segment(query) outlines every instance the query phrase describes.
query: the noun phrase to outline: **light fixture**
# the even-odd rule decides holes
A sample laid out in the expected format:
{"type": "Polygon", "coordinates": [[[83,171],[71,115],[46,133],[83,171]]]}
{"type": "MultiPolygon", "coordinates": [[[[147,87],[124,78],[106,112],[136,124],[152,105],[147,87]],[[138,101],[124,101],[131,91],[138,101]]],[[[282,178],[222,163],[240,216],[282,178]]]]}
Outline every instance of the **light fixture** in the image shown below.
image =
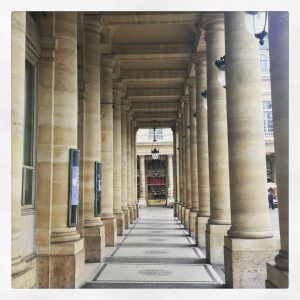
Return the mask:
{"type": "Polygon", "coordinates": [[[226,81],[225,64],[225,55],[221,57],[220,58],[220,59],[215,61],[215,64],[218,69],[218,81],[222,87],[226,88],[226,81]]]}
{"type": "Polygon", "coordinates": [[[152,158],[153,160],[157,160],[159,157],[159,151],[156,138],[156,128],[153,128],[153,132],[154,136],[151,152],[152,158]]]}
{"type": "Polygon", "coordinates": [[[268,13],[263,11],[246,11],[245,14],[245,21],[246,27],[250,33],[254,35],[255,37],[259,39],[259,41],[260,45],[264,45],[264,39],[267,35],[268,34],[266,30],[267,26],[267,21],[268,13]]]}
{"type": "Polygon", "coordinates": [[[207,97],[208,93],[206,88],[205,91],[204,89],[201,93],[201,95],[204,99],[204,106],[207,111],[207,97]]]}

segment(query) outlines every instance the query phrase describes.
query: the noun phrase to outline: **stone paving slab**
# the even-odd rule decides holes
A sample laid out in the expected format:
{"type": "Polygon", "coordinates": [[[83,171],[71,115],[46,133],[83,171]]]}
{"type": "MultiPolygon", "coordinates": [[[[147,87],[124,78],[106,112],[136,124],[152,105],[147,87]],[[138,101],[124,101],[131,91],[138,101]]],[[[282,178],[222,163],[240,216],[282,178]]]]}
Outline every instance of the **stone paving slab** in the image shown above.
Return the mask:
{"type": "Polygon", "coordinates": [[[172,265],[150,264],[152,265],[144,264],[127,264],[125,263],[121,265],[115,264],[105,264],[93,281],[99,281],[142,282],[153,282],[157,281],[164,282],[178,282],[201,283],[210,283],[214,282],[218,283],[222,283],[222,280],[210,265],[172,265]]]}
{"type": "Polygon", "coordinates": [[[183,248],[185,247],[177,247],[179,248],[171,247],[168,248],[164,247],[157,247],[154,249],[147,247],[121,247],[115,252],[114,256],[117,257],[121,256],[132,257],[160,257],[183,258],[190,258],[188,257],[194,258],[201,257],[201,253],[198,249],[189,247],[183,248]]]}

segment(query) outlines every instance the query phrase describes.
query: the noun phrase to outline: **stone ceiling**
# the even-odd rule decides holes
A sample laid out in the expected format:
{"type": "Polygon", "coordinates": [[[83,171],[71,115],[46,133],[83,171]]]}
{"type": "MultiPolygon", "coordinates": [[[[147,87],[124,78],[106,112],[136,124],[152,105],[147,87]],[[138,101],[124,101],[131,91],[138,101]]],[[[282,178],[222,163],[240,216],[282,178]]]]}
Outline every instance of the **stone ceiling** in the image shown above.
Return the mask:
{"type": "Polygon", "coordinates": [[[116,56],[118,60],[115,72],[115,77],[124,80],[126,87],[126,94],[131,104],[139,128],[155,127],[171,127],[175,125],[182,96],[186,93],[186,83],[187,77],[194,76],[191,61],[193,52],[204,51],[204,40],[200,30],[202,22],[207,19],[208,13],[191,12],[99,12],[104,27],[101,36],[101,54],[111,54],[116,56]]]}

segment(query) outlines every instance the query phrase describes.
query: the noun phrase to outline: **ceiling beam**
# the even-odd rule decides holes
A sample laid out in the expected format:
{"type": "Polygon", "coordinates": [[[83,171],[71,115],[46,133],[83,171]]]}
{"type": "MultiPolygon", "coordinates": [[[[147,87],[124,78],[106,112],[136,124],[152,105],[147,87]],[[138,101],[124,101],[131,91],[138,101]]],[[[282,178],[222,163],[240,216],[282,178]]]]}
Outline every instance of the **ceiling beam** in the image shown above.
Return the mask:
{"type": "Polygon", "coordinates": [[[122,71],[121,69],[120,76],[121,78],[125,80],[143,80],[147,79],[156,80],[161,80],[165,79],[170,80],[185,80],[187,77],[187,71],[184,69],[180,69],[178,70],[138,70],[122,71]]]}
{"type": "Polygon", "coordinates": [[[131,108],[135,111],[145,111],[149,112],[153,110],[155,112],[160,111],[160,112],[164,111],[168,111],[170,112],[174,111],[175,112],[177,111],[179,106],[178,103],[163,102],[151,103],[143,103],[131,102],[131,108]]]}

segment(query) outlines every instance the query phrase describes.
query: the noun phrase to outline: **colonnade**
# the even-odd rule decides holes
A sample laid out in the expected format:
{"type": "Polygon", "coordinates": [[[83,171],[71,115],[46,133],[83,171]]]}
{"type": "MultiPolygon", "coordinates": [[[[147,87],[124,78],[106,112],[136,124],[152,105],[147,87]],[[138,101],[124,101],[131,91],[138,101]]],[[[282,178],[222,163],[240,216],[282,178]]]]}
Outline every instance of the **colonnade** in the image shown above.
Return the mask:
{"type": "Polygon", "coordinates": [[[177,181],[179,188],[179,200],[175,202],[174,214],[196,240],[199,247],[205,247],[207,261],[213,264],[224,264],[226,286],[237,288],[288,287],[288,212],[288,55],[287,46],[288,30],[286,13],[270,13],[270,45],[272,96],[274,123],[275,151],[278,159],[276,168],[279,194],[280,240],[274,238],[270,223],[267,199],[267,187],[263,122],[261,103],[261,79],[259,63],[259,41],[246,30],[244,12],[227,12],[206,20],[202,26],[205,36],[206,49],[194,54],[192,58],[195,77],[187,80],[187,94],[183,96],[177,122],[179,153],[179,177],[177,181]],[[218,71],[214,61],[226,54],[226,88],[222,87],[218,80],[218,71]],[[276,39],[278,27],[282,31],[280,35],[285,37],[287,41],[279,43],[276,39]],[[207,95],[201,95],[207,88],[207,95]],[[281,241],[281,249],[278,255],[279,246],[281,241]]]}
{"type": "MultiPolygon", "coordinates": [[[[137,123],[125,92],[126,88],[117,68],[118,61],[116,56],[100,53],[100,35],[102,28],[99,16],[93,15],[84,16],[82,27],[85,37],[78,46],[78,17],[76,12],[49,12],[41,21],[41,51],[39,69],[37,115],[36,212],[36,266],[29,265],[22,256],[20,246],[22,168],[24,111],[24,88],[25,68],[21,62],[25,61],[26,29],[25,12],[13,12],[12,17],[12,261],[12,287],[70,288],[77,287],[81,281],[84,262],[100,262],[104,255],[105,247],[117,245],[117,236],[122,235],[139,216],[139,201],[146,201],[146,177],[144,156],[140,156],[140,200],[137,199],[137,165],[136,142],[137,123]],[[78,222],[74,226],[69,223],[69,149],[80,149],[80,173],[78,215],[78,222]],[[95,212],[95,162],[101,162],[101,214],[95,212]]],[[[205,35],[206,49],[193,54],[191,60],[196,76],[186,79],[187,93],[181,97],[176,124],[173,129],[174,141],[174,154],[168,156],[168,202],[174,201],[174,214],[195,239],[199,247],[205,247],[207,261],[213,264],[224,264],[226,285],[235,288],[264,287],[266,278],[266,287],[288,287],[288,281],[288,85],[288,17],[286,12],[271,12],[269,22],[272,96],[280,229],[280,242],[274,238],[270,225],[267,198],[264,139],[260,91],[260,80],[258,42],[245,28],[244,12],[228,12],[209,18],[203,24],[202,29],[205,35]],[[226,54],[226,90],[219,83],[215,60],[226,54]],[[207,88],[207,100],[200,94],[207,88]],[[285,39],[279,40],[277,34],[285,39]]]]}
{"type": "MultiPolygon", "coordinates": [[[[12,272],[12,287],[70,288],[78,286],[82,278],[84,262],[100,262],[103,257],[106,246],[115,246],[117,242],[117,235],[123,235],[125,230],[138,216],[138,206],[136,190],[136,126],[128,100],[124,97],[124,84],[115,72],[117,61],[116,57],[100,53],[99,43],[102,27],[99,16],[85,16],[82,24],[78,24],[77,12],[58,12],[49,14],[41,20],[41,58],[39,66],[38,106],[37,167],[37,221],[36,228],[37,234],[36,267],[27,264],[21,256],[20,247],[20,213],[21,203],[18,195],[13,195],[12,272]],[[70,226],[69,197],[69,149],[80,149],[79,209],[76,211],[78,223],[70,226]],[[101,214],[96,214],[95,203],[95,162],[101,162],[101,214]],[[82,27],[84,34],[83,44],[79,45],[77,40],[78,28],[82,27]]],[[[23,133],[22,128],[24,112],[24,88],[25,68],[21,62],[25,62],[26,13],[12,13],[12,63],[12,85],[13,139],[12,150],[13,156],[12,177],[14,190],[21,191],[22,167],[23,148],[19,146],[23,133]]]]}

